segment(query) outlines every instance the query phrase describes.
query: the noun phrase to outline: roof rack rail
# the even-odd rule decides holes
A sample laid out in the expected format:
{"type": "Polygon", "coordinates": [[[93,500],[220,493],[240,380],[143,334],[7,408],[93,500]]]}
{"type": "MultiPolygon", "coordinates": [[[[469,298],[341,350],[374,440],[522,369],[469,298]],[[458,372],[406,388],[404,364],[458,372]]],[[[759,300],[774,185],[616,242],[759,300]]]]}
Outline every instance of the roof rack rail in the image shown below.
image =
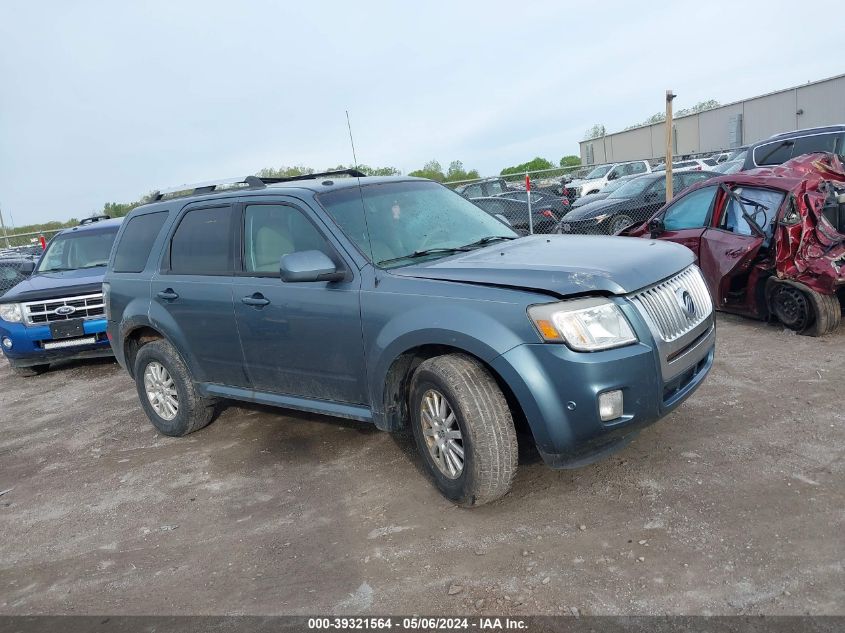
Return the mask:
{"type": "Polygon", "coordinates": [[[366,177],[366,174],[356,169],[341,169],[294,176],[280,177],[265,177],[251,176],[230,178],[191,184],[186,184],[155,191],[150,195],[150,200],[154,202],[161,201],[165,196],[180,197],[186,197],[211,193],[218,191],[220,187],[228,185],[246,185],[245,189],[261,189],[270,184],[302,180],[308,180],[337,175],[346,175],[352,177],[366,177]]]}
{"type": "Polygon", "coordinates": [[[79,222],[79,226],[85,225],[97,222],[102,220],[106,220],[111,219],[111,216],[104,214],[99,215],[95,215],[90,217],[84,218],[79,222]]]}
{"type": "Polygon", "coordinates": [[[258,177],[264,184],[270,184],[293,181],[314,179],[331,176],[340,175],[346,175],[352,177],[366,177],[367,175],[359,170],[352,168],[347,169],[331,170],[328,171],[282,177],[258,177]]]}

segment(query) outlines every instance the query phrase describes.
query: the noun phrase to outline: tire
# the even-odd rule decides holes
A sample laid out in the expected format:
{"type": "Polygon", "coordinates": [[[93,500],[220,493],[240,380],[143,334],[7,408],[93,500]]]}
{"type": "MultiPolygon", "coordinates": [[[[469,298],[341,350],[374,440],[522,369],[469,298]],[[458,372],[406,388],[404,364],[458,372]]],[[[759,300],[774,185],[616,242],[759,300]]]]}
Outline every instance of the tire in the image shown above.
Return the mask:
{"type": "Polygon", "coordinates": [[[11,365],[12,369],[15,374],[22,377],[33,377],[45,373],[49,368],[50,364],[40,364],[38,365],[26,366],[22,367],[11,365]]]}
{"type": "Polygon", "coordinates": [[[215,401],[201,396],[196,389],[187,366],[171,344],[164,340],[157,340],[141,347],[136,357],[134,371],[136,386],[142,407],[155,428],[161,433],[168,436],[183,436],[201,429],[210,423],[213,417],[215,401]],[[175,411],[171,411],[173,404],[161,405],[161,395],[166,392],[171,395],[171,399],[165,399],[169,404],[173,398],[176,403],[175,411]],[[154,388],[155,396],[148,395],[147,386],[147,369],[150,369],[150,386],[154,388]],[[160,402],[158,412],[153,400],[160,402]],[[165,373],[160,373],[159,368],[163,368],[165,373]]]}
{"type": "Polygon", "coordinates": [[[810,336],[822,336],[836,329],[840,325],[842,311],[840,303],[836,295],[824,295],[811,291],[810,297],[814,307],[815,317],[813,324],[804,333],[810,336]]]}
{"type": "Polygon", "coordinates": [[[841,319],[841,309],[837,297],[833,295],[823,295],[809,289],[803,289],[791,284],[781,283],[775,290],[771,298],[772,311],[781,323],[787,327],[801,334],[812,336],[821,336],[828,333],[837,327],[841,319]]]}
{"type": "Polygon", "coordinates": [[[611,222],[609,231],[610,235],[616,235],[620,231],[631,226],[634,222],[629,216],[625,215],[620,215],[613,218],[611,222]]]}
{"type": "Polygon", "coordinates": [[[478,506],[498,499],[509,491],[517,468],[518,448],[513,419],[504,396],[492,376],[477,360],[462,354],[449,354],[426,360],[419,365],[412,379],[409,397],[412,429],[416,444],[428,471],[436,486],[444,496],[458,504],[467,507],[478,506]],[[440,395],[454,415],[451,422],[438,427],[444,434],[438,437],[431,405],[437,403],[436,394],[440,395]],[[463,465],[455,474],[455,449],[446,447],[457,443],[463,452],[463,465]],[[432,446],[441,441],[446,453],[451,452],[451,458],[438,448],[432,446]],[[459,431],[459,438],[454,436],[454,431],[459,431]]]}

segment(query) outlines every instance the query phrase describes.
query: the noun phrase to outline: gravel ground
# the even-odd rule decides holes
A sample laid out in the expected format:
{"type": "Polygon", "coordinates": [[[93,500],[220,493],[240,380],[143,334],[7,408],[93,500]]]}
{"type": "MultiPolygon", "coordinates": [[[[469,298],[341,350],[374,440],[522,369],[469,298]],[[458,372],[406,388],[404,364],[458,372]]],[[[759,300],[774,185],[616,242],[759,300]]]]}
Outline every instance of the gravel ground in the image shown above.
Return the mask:
{"type": "Polygon", "coordinates": [[[499,502],[473,510],[454,508],[428,483],[408,442],[356,423],[253,406],[229,405],[211,426],[189,437],[174,440],[157,434],[141,412],[132,380],[111,359],[71,364],[36,378],[20,379],[0,360],[0,555],[0,614],[303,614],[322,613],[535,614],[845,614],[845,480],[842,388],[845,371],[845,326],[824,340],[796,336],[780,327],[720,315],[716,366],[704,386],[680,410],[643,432],[629,447],[600,463],[575,471],[552,471],[529,457],[522,462],[512,493],[499,502]]]}

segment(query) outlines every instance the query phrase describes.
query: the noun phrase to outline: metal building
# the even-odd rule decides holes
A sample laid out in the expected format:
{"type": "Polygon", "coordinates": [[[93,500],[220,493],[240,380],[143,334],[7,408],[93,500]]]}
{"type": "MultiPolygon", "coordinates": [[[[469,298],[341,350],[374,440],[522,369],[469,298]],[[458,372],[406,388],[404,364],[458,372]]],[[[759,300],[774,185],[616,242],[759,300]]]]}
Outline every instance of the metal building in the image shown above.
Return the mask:
{"type": "MultiPolygon", "coordinates": [[[[746,99],[701,112],[674,119],[674,154],[680,156],[740,147],[782,132],[820,126],[845,123],[845,74],[746,99]]],[[[665,126],[663,122],[631,129],[580,142],[581,164],[595,164],[640,159],[658,159],[665,155],[665,126]]]]}

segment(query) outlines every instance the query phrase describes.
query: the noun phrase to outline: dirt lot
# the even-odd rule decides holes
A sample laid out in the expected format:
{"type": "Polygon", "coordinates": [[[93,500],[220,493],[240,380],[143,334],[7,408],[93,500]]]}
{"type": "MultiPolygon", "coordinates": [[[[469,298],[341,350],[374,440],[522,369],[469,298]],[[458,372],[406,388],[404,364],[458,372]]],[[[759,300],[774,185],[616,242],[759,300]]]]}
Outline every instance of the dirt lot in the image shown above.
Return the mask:
{"type": "Polygon", "coordinates": [[[845,614],[845,417],[841,398],[845,367],[845,327],[823,340],[795,336],[779,327],[720,316],[717,363],[705,386],[673,415],[646,430],[632,445],[604,462],[575,471],[552,471],[536,461],[522,464],[513,492],[500,502],[474,510],[455,509],[426,482],[411,447],[389,435],[355,423],[249,406],[229,406],[209,428],[181,440],[159,436],[141,413],[132,381],[112,360],[77,363],[37,378],[20,379],[0,360],[0,486],[0,512],[0,613],[253,614],[369,613],[654,614],[845,614]]]}

